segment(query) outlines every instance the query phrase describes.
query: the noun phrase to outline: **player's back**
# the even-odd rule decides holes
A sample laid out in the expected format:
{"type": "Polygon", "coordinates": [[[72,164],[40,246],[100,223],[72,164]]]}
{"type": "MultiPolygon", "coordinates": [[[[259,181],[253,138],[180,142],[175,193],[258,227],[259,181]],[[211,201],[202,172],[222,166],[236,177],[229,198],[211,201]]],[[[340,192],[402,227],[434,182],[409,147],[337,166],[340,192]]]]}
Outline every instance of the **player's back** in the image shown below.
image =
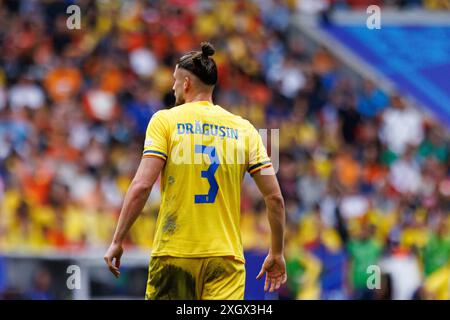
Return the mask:
{"type": "Polygon", "coordinates": [[[161,178],[162,201],[157,223],[157,227],[152,255],[157,256],[195,257],[232,256],[239,260],[244,261],[240,231],[240,200],[241,184],[246,170],[252,173],[271,164],[257,131],[248,121],[206,101],[200,101],[181,105],[168,110],[161,110],[153,116],[148,127],[143,156],[157,156],[167,160],[161,178]]]}

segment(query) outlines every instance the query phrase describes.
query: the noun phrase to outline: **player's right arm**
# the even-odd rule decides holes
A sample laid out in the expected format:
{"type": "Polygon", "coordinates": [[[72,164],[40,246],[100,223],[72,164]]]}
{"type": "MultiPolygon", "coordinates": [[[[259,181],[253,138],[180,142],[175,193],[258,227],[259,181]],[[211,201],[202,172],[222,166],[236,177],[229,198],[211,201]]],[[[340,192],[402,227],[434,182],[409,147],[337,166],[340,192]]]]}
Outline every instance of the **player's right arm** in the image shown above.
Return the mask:
{"type": "Polygon", "coordinates": [[[125,196],[124,202],[115,231],[112,242],[105,255],[104,259],[110,270],[117,279],[120,274],[119,270],[121,257],[123,252],[123,243],[130,229],[142,211],[151,191],[153,186],[165,164],[165,160],[155,157],[149,158],[142,158],[141,162],[134,178],[125,196]]]}
{"type": "Polygon", "coordinates": [[[124,202],[112,242],[104,257],[106,263],[114,276],[119,277],[120,260],[123,252],[122,244],[131,227],[141,212],[147,200],[152,188],[164,166],[167,159],[168,122],[164,112],[160,111],[154,114],[148,125],[146,135],[142,159],[135,176],[125,196],[124,202]]]}

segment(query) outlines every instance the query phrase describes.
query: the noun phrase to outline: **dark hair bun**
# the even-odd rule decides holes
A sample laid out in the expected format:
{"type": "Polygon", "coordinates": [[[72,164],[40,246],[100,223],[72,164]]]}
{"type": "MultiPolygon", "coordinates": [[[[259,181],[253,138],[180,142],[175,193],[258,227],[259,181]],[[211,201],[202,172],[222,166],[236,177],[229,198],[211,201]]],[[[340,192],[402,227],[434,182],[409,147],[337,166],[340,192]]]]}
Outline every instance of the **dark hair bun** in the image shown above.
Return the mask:
{"type": "Polygon", "coordinates": [[[202,42],[201,45],[202,55],[206,57],[208,57],[214,55],[215,51],[214,47],[208,42],[202,42]]]}

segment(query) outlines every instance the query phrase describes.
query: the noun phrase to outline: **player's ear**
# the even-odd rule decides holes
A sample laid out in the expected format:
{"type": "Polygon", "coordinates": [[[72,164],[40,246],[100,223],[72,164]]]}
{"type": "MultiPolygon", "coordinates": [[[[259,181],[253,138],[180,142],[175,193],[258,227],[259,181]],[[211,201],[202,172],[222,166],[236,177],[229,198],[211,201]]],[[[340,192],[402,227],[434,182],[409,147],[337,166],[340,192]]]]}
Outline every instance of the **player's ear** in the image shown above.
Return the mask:
{"type": "Polygon", "coordinates": [[[184,91],[187,91],[190,87],[191,83],[190,85],[190,81],[189,77],[185,77],[184,80],[183,85],[184,91]]]}

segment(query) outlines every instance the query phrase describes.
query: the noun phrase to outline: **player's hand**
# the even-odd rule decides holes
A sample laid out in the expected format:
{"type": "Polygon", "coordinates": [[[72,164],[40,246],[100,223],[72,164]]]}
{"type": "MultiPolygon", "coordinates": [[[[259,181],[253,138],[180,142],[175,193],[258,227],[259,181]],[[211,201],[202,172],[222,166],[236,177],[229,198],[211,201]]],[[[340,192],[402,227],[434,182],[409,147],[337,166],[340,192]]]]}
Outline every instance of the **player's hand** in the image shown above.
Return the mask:
{"type": "Polygon", "coordinates": [[[123,249],[121,244],[112,243],[106,253],[104,257],[104,259],[110,270],[117,279],[120,275],[119,266],[120,268],[120,260],[123,253],[123,249]],[[113,262],[114,258],[115,260],[113,265],[113,262]]]}
{"type": "Polygon", "coordinates": [[[273,255],[269,254],[266,258],[262,266],[261,270],[255,279],[261,279],[266,272],[266,277],[265,281],[264,290],[267,291],[272,292],[279,289],[281,285],[285,283],[287,279],[285,260],[283,255],[273,255]]]}

